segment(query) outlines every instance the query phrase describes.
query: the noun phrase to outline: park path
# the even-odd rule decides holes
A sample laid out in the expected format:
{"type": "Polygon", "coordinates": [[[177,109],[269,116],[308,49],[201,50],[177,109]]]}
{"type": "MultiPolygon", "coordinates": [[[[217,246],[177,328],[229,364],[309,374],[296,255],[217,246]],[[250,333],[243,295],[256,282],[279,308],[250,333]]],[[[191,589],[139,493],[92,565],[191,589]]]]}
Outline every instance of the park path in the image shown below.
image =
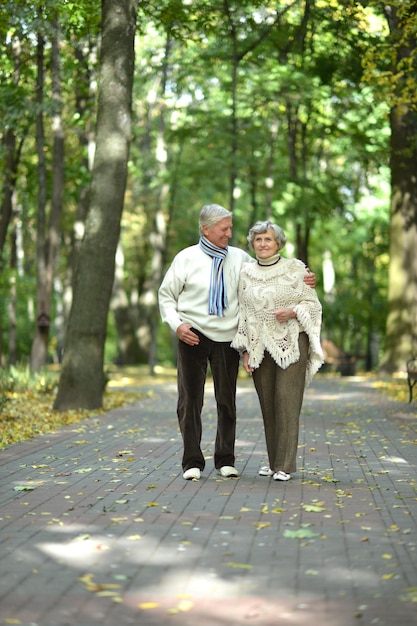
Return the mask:
{"type": "Polygon", "coordinates": [[[207,383],[203,439],[207,465],[200,482],[189,482],[181,479],[181,443],[175,415],[176,384],[157,384],[147,387],[137,403],[0,451],[0,623],[40,626],[120,626],[131,624],[142,626],[312,626],[400,626],[417,625],[417,405],[393,401],[381,394],[370,379],[317,377],[307,391],[303,407],[297,472],[289,483],[277,483],[256,473],[266,460],[263,430],[257,399],[250,379],[239,380],[236,464],[241,476],[237,479],[222,479],[215,473],[212,459],[215,415],[212,386],[207,383]]]}

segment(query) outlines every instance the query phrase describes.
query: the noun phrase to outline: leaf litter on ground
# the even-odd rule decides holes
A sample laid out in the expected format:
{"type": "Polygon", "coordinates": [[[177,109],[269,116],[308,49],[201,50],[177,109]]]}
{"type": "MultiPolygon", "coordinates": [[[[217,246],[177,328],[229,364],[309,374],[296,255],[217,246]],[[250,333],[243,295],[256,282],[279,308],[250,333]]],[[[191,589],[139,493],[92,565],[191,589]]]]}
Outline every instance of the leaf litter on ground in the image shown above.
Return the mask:
{"type": "Polygon", "coordinates": [[[151,376],[147,366],[136,367],[118,367],[107,372],[109,379],[103,398],[103,407],[94,411],[81,409],[62,412],[53,410],[53,404],[56,394],[58,379],[58,373],[52,368],[46,376],[40,376],[30,381],[25,374],[21,381],[15,373],[15,381],[3,385],[0,407],[0,450],[12,444],[29,440],[39,435],[49,433],[70,425],[75,424],[120,407],[132,404],[148,393],[140,388],[144,386],[151,386],[174,380],[176,372],[172,369],[157,367],[155,375],[151,376]]]}

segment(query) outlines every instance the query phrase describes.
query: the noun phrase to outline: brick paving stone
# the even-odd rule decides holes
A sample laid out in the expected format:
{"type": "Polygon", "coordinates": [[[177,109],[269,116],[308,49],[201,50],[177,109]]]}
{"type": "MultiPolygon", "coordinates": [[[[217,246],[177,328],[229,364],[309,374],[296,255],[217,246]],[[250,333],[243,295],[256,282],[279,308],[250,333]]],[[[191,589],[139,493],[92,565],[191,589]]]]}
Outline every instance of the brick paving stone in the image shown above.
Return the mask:
{"type": "Polygon", "coordinates": [[[251,379],[239,380],[236,465],[240,473],[239,479],[222,479],[213,468],[215,409],[212,386],[208,382],[205,401],[203,443],[207,465],[200,481],[183,481],[181,466],[182,447],[175,414],[176,386],[156,383],[144,389],[144,397],[136,403],[0,451],[0,623],[42,626],[120,626],[131,624],[142,626],[243,626],[309,625],[334,626],[417,626],[417,404],[394,402],[375,389],[370,378],[330,378],[318,375],[307,391],[302,412],[297,473],[285,484],[256,474],[266,460],[262,420],[251,379]]]}

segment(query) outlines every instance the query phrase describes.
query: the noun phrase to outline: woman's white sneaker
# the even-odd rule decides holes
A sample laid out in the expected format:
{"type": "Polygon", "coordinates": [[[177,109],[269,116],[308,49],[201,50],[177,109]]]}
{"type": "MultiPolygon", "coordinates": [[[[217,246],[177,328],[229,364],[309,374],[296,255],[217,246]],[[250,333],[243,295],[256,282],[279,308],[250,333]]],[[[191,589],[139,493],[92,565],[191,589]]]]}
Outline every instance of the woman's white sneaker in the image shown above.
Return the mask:
{"type": "Polygon", "coordinates": [[[270,467],[268,466],[264,466],[259,469],[258,474],[262,476],[273,476],[274,474],[274,470],[270,469],[270,467]]]}
{"type": "Polygon", "coordinates": [[[289,474],[283,471],[279,471],[273,474],[273,479],[279,481],[286,481],[290,480],[291,476],[291,474],[289,474]]]}

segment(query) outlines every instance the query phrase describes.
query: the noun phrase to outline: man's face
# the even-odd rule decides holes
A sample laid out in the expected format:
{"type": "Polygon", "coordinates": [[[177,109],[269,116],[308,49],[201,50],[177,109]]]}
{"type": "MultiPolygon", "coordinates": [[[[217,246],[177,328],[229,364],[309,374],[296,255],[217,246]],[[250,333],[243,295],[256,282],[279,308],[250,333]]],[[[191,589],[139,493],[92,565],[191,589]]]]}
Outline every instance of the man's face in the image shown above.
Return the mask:
{"type": "Polygon", "coordinates": [[[203,235],[207,240],[215,246],[219,248],[227,248],[229,240],[232,236],[232,219],[227,217],[215,223],[212,227],[202,226],[203,235]]]}

